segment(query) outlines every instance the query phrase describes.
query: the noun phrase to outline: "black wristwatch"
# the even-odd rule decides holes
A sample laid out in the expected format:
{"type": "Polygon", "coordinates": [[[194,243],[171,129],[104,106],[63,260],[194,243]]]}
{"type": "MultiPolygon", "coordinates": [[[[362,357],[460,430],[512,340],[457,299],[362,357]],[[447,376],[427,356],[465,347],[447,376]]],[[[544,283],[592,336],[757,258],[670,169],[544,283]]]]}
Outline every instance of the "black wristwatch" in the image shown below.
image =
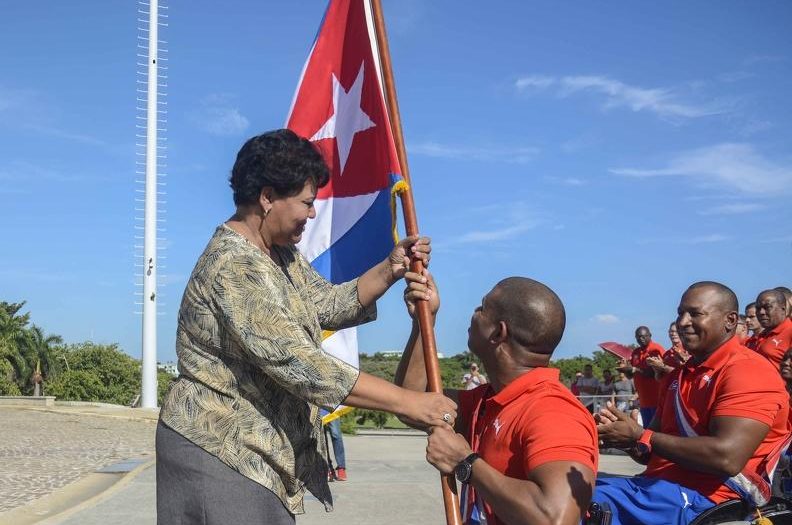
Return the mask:
{"type": "Polygon", "coordinates": [[[473,462],[480,458],[480,455],[476,453],[472,453],[464,459],[455,467],[454,472],[457,479],[460,483],[468,483],[472,475],[473,462]]]}

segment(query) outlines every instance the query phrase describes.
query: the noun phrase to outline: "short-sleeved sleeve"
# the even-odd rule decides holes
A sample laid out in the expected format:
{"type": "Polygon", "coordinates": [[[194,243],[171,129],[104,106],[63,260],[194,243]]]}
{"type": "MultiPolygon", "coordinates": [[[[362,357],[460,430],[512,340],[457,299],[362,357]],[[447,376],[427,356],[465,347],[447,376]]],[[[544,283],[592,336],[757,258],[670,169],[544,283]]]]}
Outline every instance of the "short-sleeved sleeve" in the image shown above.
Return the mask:
{"type": "Polygon", "coordinates": [[[265,272],[252,271],[239,259],[229,262],[219,271],[213,285],[212,298],[220,315],[220,321],[236,344],[227,345],[230,352],[238,354],[233,357],[244,359],[256,367],[290,393],[315,405],[332,408],[338,405],[349,395],[358,377],[358,370],[323,351],[300,322],[298,314],[289,310],[280,290],[265,272]]]}
{"type": "Polygon", "coordinates": [[[521,444],[524,452],[523,467],[527,473],[541,465],[553,461],[571,461],[581,463],[596,472],[597,452],[597,436],[591,415],[580,406],[576,406],[571,400],[560,396],[546,396],[542,401],[541,409],[525,415],[526,419],[521,437],[521,444]]]}
{"type": "Polygon", "coordinates": [[[756,420],[772,427],[779,411],[785,404],[785,391],[779,384],[781,380],[770,364],[758,360],[740,360],[725,368],[722,372],[723,376],[720,381],[716,398],[711,412],[712,417],[724,416],[743,417],[756,420]],[[749,372],[748,367],[754,368],[749,372]]]}

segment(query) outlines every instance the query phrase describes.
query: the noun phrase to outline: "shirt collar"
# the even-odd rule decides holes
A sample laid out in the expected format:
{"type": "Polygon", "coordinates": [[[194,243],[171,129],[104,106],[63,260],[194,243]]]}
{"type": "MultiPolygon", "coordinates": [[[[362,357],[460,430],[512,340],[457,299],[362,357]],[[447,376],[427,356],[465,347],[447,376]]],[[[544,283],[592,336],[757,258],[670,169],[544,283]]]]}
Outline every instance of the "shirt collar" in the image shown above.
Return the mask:
{"type": "Polygon", "coordinates": [[[792,320],[787,318],[778,325],[772,330],[767,332],[768,335],[778,335],[783,331],[789,329],[792,325],[792,320]]]}
{"type": "Polygon", "coordinates": [[[685,366],[687,369],[692,370],[704,368],[712,370],[721,368],[728,360],[735,350],[741,346],[738,337],[734,336],[719,347],[701,363],[697,365],[693,363],[693,358],[689,359],[685,366]]]}
{"type": "Polygon", "coordinates": [[[494,395],[488,400],[503,407],[524,393],[534,389],[543,383],[550,381],[558,381],[560,370],[546,367],[537,367],[521,375],[507,385],[499,392],[494,395]]]}

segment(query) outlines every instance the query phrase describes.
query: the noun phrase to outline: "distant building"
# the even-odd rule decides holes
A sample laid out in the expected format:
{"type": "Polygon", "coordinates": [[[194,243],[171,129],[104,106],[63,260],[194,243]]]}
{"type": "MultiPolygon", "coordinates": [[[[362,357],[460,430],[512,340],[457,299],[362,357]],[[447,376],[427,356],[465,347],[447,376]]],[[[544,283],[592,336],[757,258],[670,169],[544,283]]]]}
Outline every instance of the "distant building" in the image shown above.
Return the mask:
{"type": "Polygon", "coordinates": [[[178,371],[177,364],[173,362],[168,362],[162,363],[158,362],[157,365],[158,370],[161,370],[173,376],[178,376],[178,371]]]}
{"type": "MultiPolygon", "coordinates": [[[[380,356],[385,357],[401,357],[403,351],[399,350],[400,351],[387,351],[377,352],[380,356]]],[[[437,357],[440,358],[444,358],[444,354],[438,351],[437,353],[437,357]]]]}

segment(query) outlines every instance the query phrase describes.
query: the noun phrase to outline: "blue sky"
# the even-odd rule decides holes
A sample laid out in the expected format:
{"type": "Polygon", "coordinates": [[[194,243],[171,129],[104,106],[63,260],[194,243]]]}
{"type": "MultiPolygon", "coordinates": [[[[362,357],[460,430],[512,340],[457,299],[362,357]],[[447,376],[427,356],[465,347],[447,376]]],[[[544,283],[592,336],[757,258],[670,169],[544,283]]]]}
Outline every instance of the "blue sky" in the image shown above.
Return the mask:
{"type": "MultiPolygon", "coordinates": [[[[615,3],[499,2],[496,8],[477,1],[383,1],[421,230],[434,238],[433,272],[439,279],[444,305],[437,329],[439,349],[448,355],[464,350],[470,312],[496,281],[512,274],[541,279],[558,292],[567,307],[568,327],[556,357],[590,353],[603,340],[630,342],[636,325],[648,324],[662,343],[682,291],[695,280],[712,279],[731,285],[744,305],[762,289],[792,282],[792,149],[792,104],[792,3],[714,2],[615,3]]],[[[7,7],[0,23],[0,220],[5,227],[0,260],[0,301],[27,301],[34,322],[70,341],[118,342],[131,355],[140,357],[140,317],[134,314],[136,4],[129,2],[50,2],[32,0],[7,7]]],[[[175,319],[181,294],[194,263],[215,228],[234,211],[226,180],[238,148],[248,136],[282,126],[302,67],[325,6],[324,2],[171,2],[165,39],[169,49],[167,203],[159,360],[174,359],[175,319]]],[[[380,320],[360,330],[362,352],[401,349],[409,328],[398,288],[380,302],[380,320]]]]}

